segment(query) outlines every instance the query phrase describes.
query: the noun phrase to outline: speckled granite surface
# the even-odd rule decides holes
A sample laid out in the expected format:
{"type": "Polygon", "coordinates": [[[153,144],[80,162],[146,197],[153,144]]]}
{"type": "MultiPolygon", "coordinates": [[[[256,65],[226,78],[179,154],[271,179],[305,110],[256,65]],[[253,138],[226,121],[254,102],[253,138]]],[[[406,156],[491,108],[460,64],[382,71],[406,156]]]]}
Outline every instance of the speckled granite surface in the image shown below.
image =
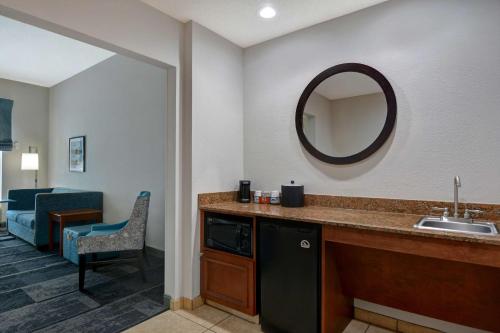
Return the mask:
{"type": "Polygon", "coordinates": [[[233,191],[229,192],[221,192],[207,193],[199,194],[198,197],[198,204],[204,204],[202,205],[209,204],[231,201],[236,201],[237,199],[237,193],[236,191],[233,191]]]}
{"type": "MultiPolygon", "coordinates": [[[[364,210],[422,215],[429,215],[432,207],[449,207],[450,215],[453,210],[453,202],[434,201],[398,199],[376,198],[335,196],[312,194],[305,194],[305,206],[312,206],[364,210]]],[[[198,205],[204,205],[237,200],[237,191],[231,191],[229,192],[219,192],[198,194],[198,205]]],[[[467,203],[467,208],[472,209],[479,209],[485,212],[477,219],[492,221],[500,221],[500,204],[467,203]]],[[[460,212],[462,215],[465,208],[465,205],[461,202],[460,207],[460,212]]]]}
{"type": "Polygon", "coordinates": [[[329,207],[325,205],[311,205],[311,200],[307,201],[310,205],[300,208],[288,208],[280,206],[252,204],[243,204],[235,201],[227,200],[200,201],[199,208],[206,211],[216,212],[241,215],[267,217],[301,221],[335,226],[396,233],[401,234],[429,237],[495,245],[500,245],[500,236],[488,236],[436,231],[423,230],[414,228],[413,225],[418,222],[422,215],[427,215],[428,212],[420,214],[393,212],[387,212],[374,210],[350,209],[329,207]]]}
{"type": "MultiPolygon", "coordinates": [[[[327,195],[305,194],[305,205],[339,208],[378,211],[424,215],[429,215],[432,207],[448,207],[450,214],[453,210],[453,202],[397,199],[355,197],[332,196],[327,195]]],[[[486,220],[500,221],[500,205],[492,204],[467,203],[467,208],[472,209],[480,209],[485,213],[481,215],[477,219],[486,220]]],[[[462,202],[459,206],[460,214],[463,214],[465,206],[462,202]]]]}

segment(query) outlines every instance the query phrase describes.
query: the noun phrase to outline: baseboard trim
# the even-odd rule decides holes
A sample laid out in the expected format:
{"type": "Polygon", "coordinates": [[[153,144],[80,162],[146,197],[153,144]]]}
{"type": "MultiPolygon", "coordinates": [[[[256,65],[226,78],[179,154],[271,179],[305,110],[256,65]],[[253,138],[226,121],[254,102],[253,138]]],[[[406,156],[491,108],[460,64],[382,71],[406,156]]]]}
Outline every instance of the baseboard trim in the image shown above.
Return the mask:
{"type": "Polygon", "coordinates": [[[201,296],[198,296],[193,299],[183,297],[176,299],[170,299],[170,310],[174,311],[183,309],[184,310],[193,310],[201,306],[206,303],[207,304],[214,307],[231,314],[235,316],[255,324],[260,324],[260,319],[259,315],[251,316],[223,305],[217,303],[212,301],[203,299],[201,296]]]}
{"type": "Polygon", "coordinates": [[[193,310],[199,307],[204,304],[204,300],[200,297],[202,296],[198,296],[193,299],[188,299],[190,298],[183,297],[176,299],[171,299],[170,302],[170,309],[175,311],[176,310],[184,309],[187,310],[193,310]]]}
{"type": "Polygon", "coordinates": [[[440,333],[441,331],[424,326],[419,325],[388,316],[355,307],[354,316],[355,319],[369,324],[384,328],[390,330],[394,332],[409,333],[440,333]]]}
{"type": "Polygon", "coordinates": [[[217,303],[210,300],[206,300],[206,304],[207,304],[214,307],[240,318],[255,324],[260,324],[260,316],[258,315],[252,316],[233,309],[223,305],[217,303]]]}
{"type": "MultiPolygon", "coordinates": [[[[359,320],[364,321],[359,315],[363,311],[370,312],[369,317],[374,318],[378,321],[380,320],[380,316],[392,319],[398,321],[398,327],[404,325],[406,326],[413,325],[425,328],[425,332],[442,332],[465,333],[487,333],[486,331],[461,325],[424,316],[377,304],[358,299],[354,299],[355,314],[355,318],[357,314],[359,320]]],[[[422,332],[418,330],[414,330],[411,332],[422,332]]],[[[381,327],[385,325],[377,325],[381,327]]]]}

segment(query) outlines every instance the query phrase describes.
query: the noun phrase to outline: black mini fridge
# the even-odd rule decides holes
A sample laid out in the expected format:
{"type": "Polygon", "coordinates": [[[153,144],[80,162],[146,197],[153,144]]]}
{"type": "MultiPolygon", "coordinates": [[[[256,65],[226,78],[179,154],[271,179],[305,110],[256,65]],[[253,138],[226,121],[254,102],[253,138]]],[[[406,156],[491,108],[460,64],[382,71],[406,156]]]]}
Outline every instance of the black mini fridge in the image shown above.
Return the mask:
{"type": "Polygon", "coordinates": [[[259,219],[258,224],[258,270],[260,278],[260,311],[262,330],[267,333],[320,333],[320,283],[321,229],[320,225],[269,219],[259,219]]]}

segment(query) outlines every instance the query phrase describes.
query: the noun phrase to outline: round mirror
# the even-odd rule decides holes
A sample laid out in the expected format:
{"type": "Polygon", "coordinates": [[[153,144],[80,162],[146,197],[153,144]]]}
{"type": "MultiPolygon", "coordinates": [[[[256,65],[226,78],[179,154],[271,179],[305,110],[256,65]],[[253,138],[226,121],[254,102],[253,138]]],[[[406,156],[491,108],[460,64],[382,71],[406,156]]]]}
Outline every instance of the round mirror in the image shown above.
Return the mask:
{"type": "Polygon", "coordinates": [[[365,65],[354,63],[348,63],[332,67],[322,72],[309,83],[302,94],[297,107],[296,116],[296,129],[301,142],[308,152],[317,158],[325,162],[335,164],[348,164],[357,162],[368,157],[381,147],[390,135],[395,124],[397,110],[395,94],[388,80],[379,72],[373,68],[365,65]]]}

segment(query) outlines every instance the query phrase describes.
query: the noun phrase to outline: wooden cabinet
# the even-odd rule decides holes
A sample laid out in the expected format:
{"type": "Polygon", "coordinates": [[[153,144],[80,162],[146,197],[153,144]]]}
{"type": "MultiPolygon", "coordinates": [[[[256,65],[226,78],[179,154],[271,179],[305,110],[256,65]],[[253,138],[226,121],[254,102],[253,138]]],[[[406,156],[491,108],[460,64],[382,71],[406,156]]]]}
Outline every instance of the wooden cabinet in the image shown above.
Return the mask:
{"type": "Polygon", "coordinates": [[[256,228],[254,216],[252,219],[252,244],[253,252],[252,257],[245,257],[209,248],[205,246],[204,233],[204,226],[205,212],[201,211],[200,217],[201,249],[202,254],[200,260],[200,266],[201,296],[205,299],[215,302],[246,314],[253,316],[257,314],[256,295],[256,256],[255,252],[256,241],[255,232],[256,228]]]}
{"type": "Polygon", "coordinates": [[[205,249],[201,258],[201,295],[205,298],[250,315],[256,315],[255,263],[252,259],[212,250],[205,249]]]}

